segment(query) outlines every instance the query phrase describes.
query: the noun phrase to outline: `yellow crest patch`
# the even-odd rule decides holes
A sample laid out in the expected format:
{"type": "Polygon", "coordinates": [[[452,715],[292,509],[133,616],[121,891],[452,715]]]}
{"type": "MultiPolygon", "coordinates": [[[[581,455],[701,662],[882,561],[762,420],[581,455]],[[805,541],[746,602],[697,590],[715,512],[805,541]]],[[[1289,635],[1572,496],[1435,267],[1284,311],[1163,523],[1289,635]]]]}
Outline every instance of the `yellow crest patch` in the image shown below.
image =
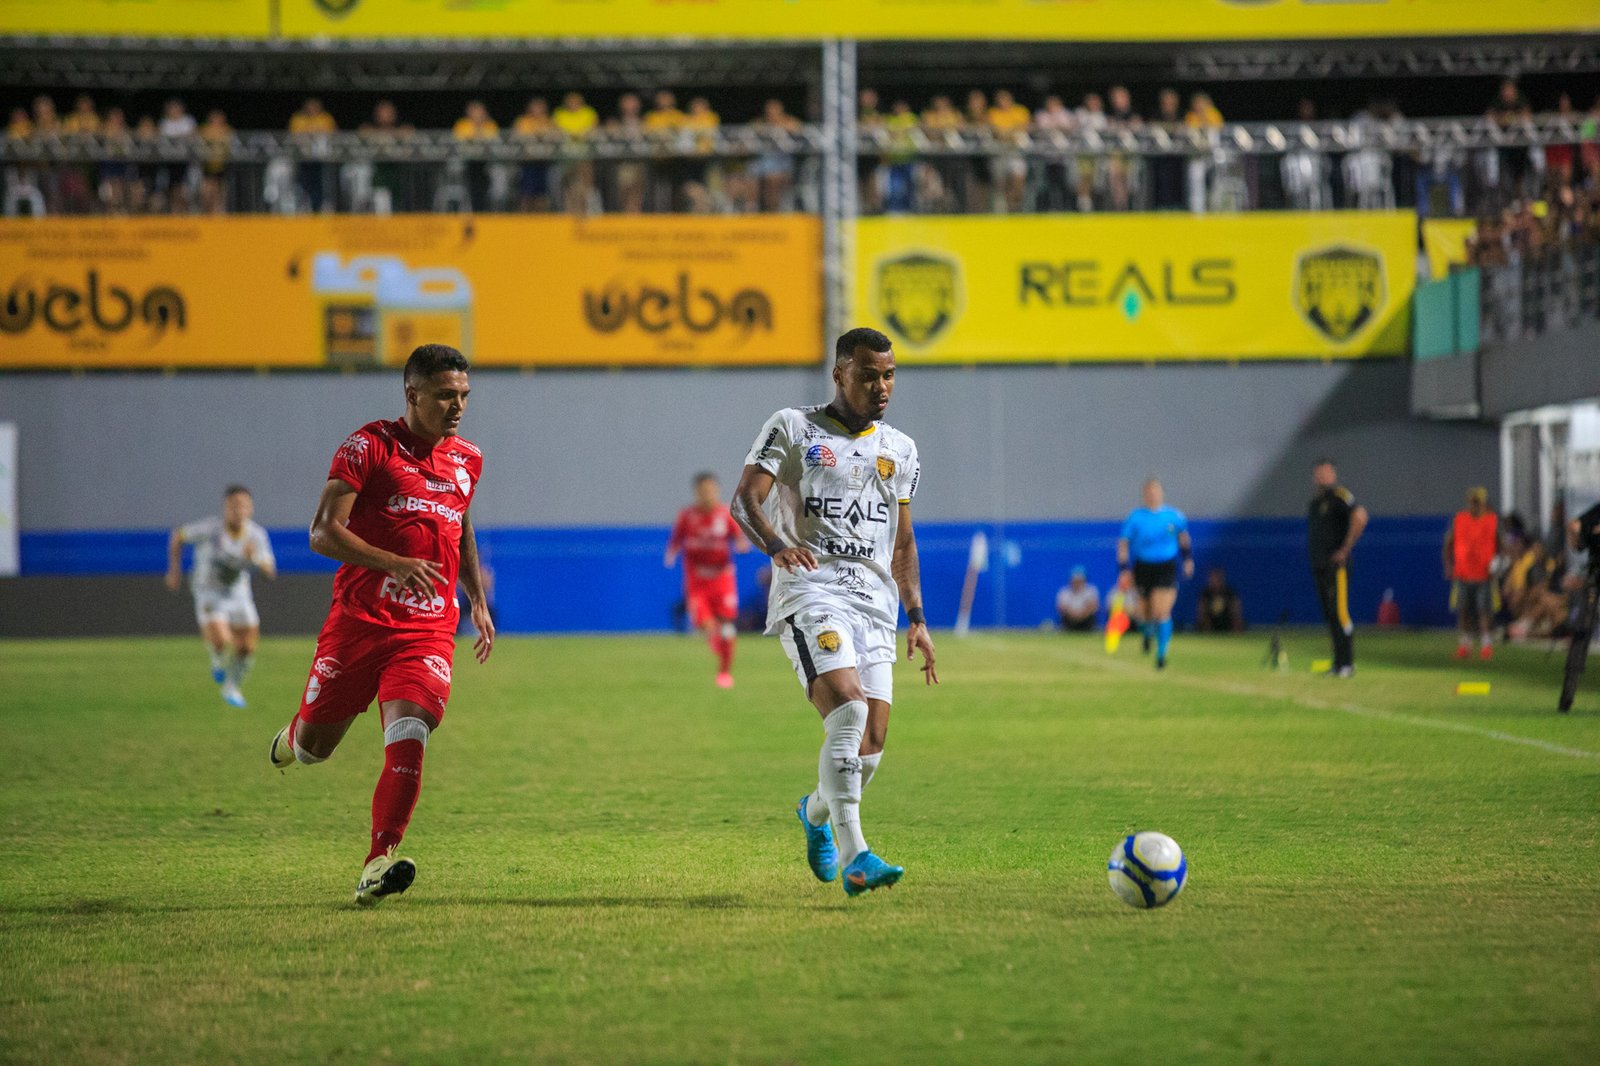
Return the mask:
{"type": "Polygon", "coordinates": [[[893,477],[896,469],[895,461],[892,458],[884,456],[879,456],[876,460],[877,471],[881,479],[888,480],[893,477]]]}
{"type": "Polygon", "coordinates": [[[961,286],[957,261],[946,257],[921,253],[911,253],[880,263],[875,272],[878,312],[895,335],[915,346],[929,345],[950,326],[960,312],[961,286]]]}
{"type": "Polygon", "coordinates": [[[1294,288],[1295,307],[1307,322],[1329,339],[1339,343],[1350,340],[1377,317],[1387,303],[1383,260],[1379,255],[1345,246],[1335,246],[1301,256],[1297,264],[1294,288]]]}
{"type": "Polygon", "coordinates": [[[817,634],[816,640],[818,647],[822,650],[828,652],[834,652],[839,650],[841,646],[841,640],[837,631],[827,630],[817,634]]]}

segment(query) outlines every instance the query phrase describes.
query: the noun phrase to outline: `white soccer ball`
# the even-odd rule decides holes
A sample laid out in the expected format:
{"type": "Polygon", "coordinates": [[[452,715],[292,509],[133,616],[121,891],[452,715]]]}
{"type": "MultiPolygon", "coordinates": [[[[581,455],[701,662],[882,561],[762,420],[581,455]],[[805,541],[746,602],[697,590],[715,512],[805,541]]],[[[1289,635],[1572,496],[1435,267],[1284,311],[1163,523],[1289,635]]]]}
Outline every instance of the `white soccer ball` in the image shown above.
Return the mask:
{"type": "Polygon", "coordinates": [[[1135,908],[1148,909],[1163,906],[1177,896],[1185,885],[1188,871],[1186,858],[1181,848],[1172,838],[1158,832],[1140,832],[1128,836],[1117,844],[1108,861],[1108,873],[1111,889],[1123,902],[1135,908]]]}

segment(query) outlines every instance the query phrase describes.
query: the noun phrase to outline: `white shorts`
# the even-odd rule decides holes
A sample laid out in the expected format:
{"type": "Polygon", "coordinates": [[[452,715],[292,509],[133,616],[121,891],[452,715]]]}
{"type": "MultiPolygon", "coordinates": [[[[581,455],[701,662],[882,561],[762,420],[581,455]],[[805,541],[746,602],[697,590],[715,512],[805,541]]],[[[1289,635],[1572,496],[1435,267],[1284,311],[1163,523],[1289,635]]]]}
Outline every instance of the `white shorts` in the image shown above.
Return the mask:
{"type": "Polygon", "coordinates": [[[802,686],[809,698],[811,683],[818,675],[853,666],[857,670],[864,694],[870,699],[892,703],[892,668],[897,656],[896,630],[856,611],[828,607],[802,608],[786,621],[779,633],[779,638],[802,686]]]}
{"type": "Polygon", "coordinates": [[[255,628],[260,626],[260,619],[250,591],[223,592],[195,589],[194,594],[195,611],[198,624],[203,627],[215,621],[219,621],[233,628],[255,628]]]}

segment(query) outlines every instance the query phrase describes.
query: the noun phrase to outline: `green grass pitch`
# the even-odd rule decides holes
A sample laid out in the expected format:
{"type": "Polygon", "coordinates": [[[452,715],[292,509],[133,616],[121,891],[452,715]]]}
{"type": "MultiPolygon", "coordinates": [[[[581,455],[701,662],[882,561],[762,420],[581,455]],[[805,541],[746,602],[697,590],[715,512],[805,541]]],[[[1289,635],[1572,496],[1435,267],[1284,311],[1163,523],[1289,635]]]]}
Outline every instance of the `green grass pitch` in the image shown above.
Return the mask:
{"type": "Polygon", "coordinates": [[[1342,683],[1306,672],[1326,640],[1292,633],[1292,670],[1263,670],[1266,637],[1176,639],[1171,669],[1157,676],[1132,642],[1109,660],[1094,641],[1031,633],[940,637],[942,687],[926,691],[903,663],[888,752],[862,807],[869,841],[909,871],[900,886],[854,900],[810,877],[792,807],[813,780],[820,731],[774,640],[744,639],[733,692],[713,688],[709,652],[694,638],[504,639],[485,668],[460,650],[452,709],[429,749],[421,803],[405,846],[421,868],[413,890],[371,912],[351,907],[380,757],[376,715],[361,720],[330,764],[278,774],[266,765],[267,743],[293,709],[311,656],[308,639],[269,639],[242,712],[219,703],[197,640],[1,643],[0,1060],[9,1062],[1068,1063],[1600,1062],[1600,677],[1566,719],[1553,713],[1560,656],[1510,647],[1491,665],[1451,663],[1449,634],[1362,635],[1358,678],[1342,683]],[[1164,911],[1134,912],[1111,896],[1104,863],[1116,839],[1133,828],[1161,829],[1185,846],[1193,871],[1186,891],[1164,911]],[[1461,679],[1492,681],[1488,697],[1454,696],[1461,679]]]}

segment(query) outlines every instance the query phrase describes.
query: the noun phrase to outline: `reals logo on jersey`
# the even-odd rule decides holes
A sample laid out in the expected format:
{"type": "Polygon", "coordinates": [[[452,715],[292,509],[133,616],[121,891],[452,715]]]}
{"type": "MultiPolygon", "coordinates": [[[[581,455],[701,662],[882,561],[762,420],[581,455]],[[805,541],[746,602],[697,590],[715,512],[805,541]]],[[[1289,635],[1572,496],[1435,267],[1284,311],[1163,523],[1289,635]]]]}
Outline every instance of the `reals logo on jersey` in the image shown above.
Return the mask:
{"type": "Polygon", "coordinates": [[[810,467],[835,467],[837,463],[836,457],[830,448],[822,444],[816,444],[807,449],[805,456],[805,464],[810,467]]]}

